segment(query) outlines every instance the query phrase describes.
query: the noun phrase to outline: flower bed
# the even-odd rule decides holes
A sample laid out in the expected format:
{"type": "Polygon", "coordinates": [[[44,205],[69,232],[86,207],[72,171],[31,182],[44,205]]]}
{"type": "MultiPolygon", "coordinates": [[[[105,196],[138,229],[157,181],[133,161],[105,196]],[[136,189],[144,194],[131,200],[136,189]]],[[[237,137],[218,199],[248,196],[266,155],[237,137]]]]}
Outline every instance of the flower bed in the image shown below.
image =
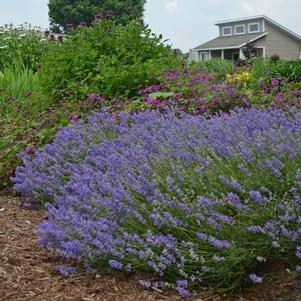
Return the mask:
{"type": "MultiPolygon", "coordinates": [[[[76,122],[72,127],[62,128],[53,143],[38,151],[33,155],[26,153],[22,155],[24,167],[18,167],[14,181],[16,191],[20,193],[30,202],[37,201],[45,205],[47,217],[39,226],[39,243],[47,249],[57,251],[62,257],[78,259],[86,268],[116,269],[126,272],[133,270],[154,271],[162,277],[162,286],[175,287],[181,295],[188,295],[192,289],[209,288],[233,289],[248,281],[263,282],[266,273],[265,265],[276,260],[284,262],[284,266],[300,272],[301,198],[301,114],[297,111],[238,109],[227,114],[207,119],[182,113],[178,117],[171,113],[161,114],[157,111],[135,114],[118,113],[113,116],[105,112],[95,113],[85,121],[76,122]]],[[[67,266],[63,271],[72,271],[67,266]]],[[[142,282],[146,286],[152,286],[147,282],[142,282]]]]}

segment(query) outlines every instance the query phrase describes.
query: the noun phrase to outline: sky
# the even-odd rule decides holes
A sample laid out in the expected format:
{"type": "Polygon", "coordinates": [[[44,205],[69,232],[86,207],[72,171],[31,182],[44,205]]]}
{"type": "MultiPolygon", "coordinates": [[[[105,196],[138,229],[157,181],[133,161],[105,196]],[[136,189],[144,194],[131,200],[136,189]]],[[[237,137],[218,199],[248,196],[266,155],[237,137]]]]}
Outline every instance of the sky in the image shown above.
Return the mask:
{"type": "MultiPolygon", "coordinates": [[[[179,48],[184,52],[201,44],[218,35],[218,28],[213,24],[218,21],[264,14],[273,19],[282,25],[301,35],[301,20],[300,16],[301,8],[301,0],[148,0],[145,9],[145,21],[156,34],[162,34],[174,48],[179,48]]],[[[8,23],[19,24],[26,22],[45,28],[49,27],[47,0],[0,0],[0,25],[8,23]]]]}

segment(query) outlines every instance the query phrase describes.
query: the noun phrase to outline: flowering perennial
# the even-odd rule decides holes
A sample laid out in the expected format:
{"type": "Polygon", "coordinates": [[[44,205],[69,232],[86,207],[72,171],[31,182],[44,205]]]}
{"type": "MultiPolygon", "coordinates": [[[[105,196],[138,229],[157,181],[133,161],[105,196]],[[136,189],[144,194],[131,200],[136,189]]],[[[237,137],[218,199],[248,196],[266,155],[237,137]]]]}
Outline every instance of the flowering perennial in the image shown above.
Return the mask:
{"type": "Polygon", "coordinates": [[[14,188],[30,202],[37,200],[45,205],[47,217],[38,227],[39,242],[44,248],[58,252],[63,257],[77,259],[85,265],[115,269],[123,271],[138,270],[153,271],[160,275],[165,283],[172,285],[183,295],[189,295],[189,291],[202,287],[231,288],[249,281],[257,283],[263,281],[265,263],[272,259],[288,258],[296,271],[300,273],[301,227],[301,113],[293,110],[285,112],[278,110],[239,109],[208,119],[183,113],[160,113],[156,111],[130,115],[122,112],[111,115],[104,111],[61,129],[53,143],[33,153],[22,153],[23,166],[17,168],[14,188]]]}

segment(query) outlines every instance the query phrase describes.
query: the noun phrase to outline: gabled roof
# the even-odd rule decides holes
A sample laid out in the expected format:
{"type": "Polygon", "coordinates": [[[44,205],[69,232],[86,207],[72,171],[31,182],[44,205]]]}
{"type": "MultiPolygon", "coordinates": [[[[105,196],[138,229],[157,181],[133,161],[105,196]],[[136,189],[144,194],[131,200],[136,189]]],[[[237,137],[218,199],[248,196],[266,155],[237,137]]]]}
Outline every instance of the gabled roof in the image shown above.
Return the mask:
{"type": "Polygon", "coordinates": [[[240,48],[244,46],[248,43],[255,41],[263,37],[268,34],[266,31],[265,33],[247,34],[242,35],[224,36],[220,36],[209,41],[199,46],[194,48],[196,50],[206,50],[223,49],[240,48]]]}
{"type": "Polygon", "coordinates": [[[286,33],[300,41],[301,41],[301,36],[297,34],[268,17],[264,15],[258,15],[256,16],[248,17],[222,21],[216,22],[215,25],[221,25],[229,23],[245,21],[249,21],[257,19],[263,19],[268,22],[270,23],[282,31],[286,33]]]}

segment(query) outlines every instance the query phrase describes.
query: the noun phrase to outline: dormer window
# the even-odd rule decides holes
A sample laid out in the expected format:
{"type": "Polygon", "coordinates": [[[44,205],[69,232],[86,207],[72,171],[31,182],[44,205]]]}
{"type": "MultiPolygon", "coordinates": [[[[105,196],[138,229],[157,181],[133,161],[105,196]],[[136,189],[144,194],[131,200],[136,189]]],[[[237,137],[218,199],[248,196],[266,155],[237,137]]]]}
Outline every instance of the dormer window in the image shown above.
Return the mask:
{"type": "Polygon", "coordinates": [[[241,25],[235,25],[235,34],[239,35],[240,34],[245,34],[245,25],[243,24],[241,25]]]}
{"type": "Polygon", "coordinates": [[[226,26],[228,27],[223,27],[222,30],[222,34],[223,36],[227,36],[232,35],[232,27],[230,26],[226,26]]]}
{"type": "Polygon", "coordinates": [[[259,23],[250,23],[249,26],[249,33],[258,33],[259,31],[259,23]]]}

